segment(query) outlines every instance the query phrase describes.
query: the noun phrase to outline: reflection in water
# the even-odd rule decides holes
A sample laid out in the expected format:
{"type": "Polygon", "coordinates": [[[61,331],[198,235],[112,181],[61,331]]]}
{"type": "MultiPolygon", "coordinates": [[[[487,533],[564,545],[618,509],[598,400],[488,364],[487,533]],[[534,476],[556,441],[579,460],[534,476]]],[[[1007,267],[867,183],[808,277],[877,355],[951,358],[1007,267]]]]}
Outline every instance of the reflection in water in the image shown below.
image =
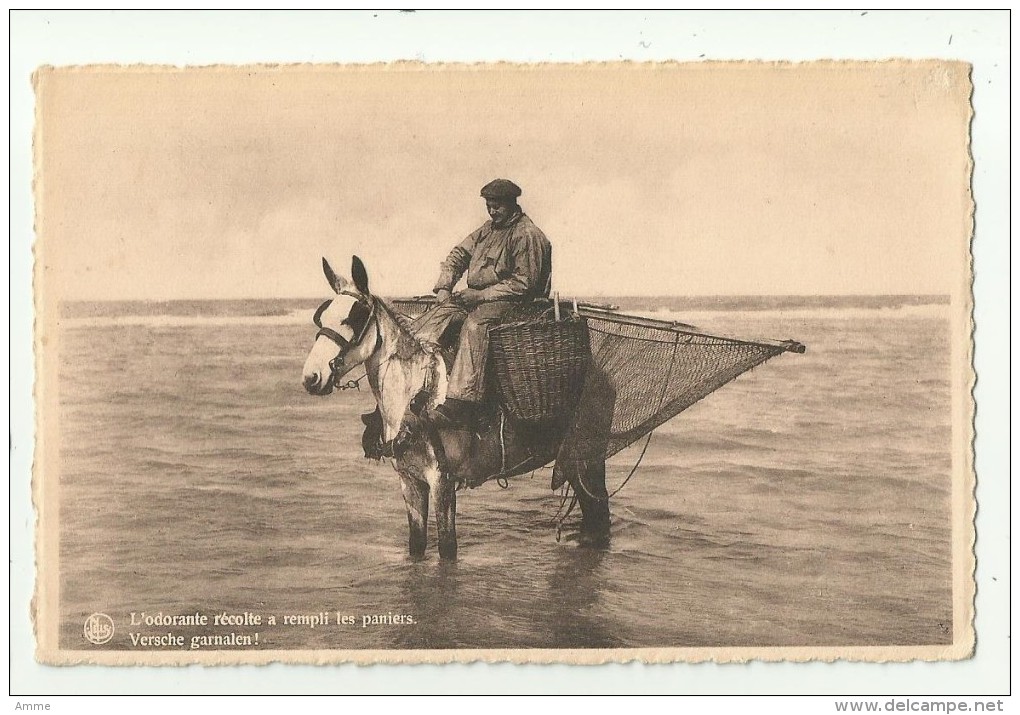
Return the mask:
{"type": "Polygon", "coordinates": [[[613,647],[621,645],[621,641],[613,635],[614,624],[601,604],[602,589],[606,586],[607,572],[604,567],[608,552],[603,549],[575,548],[558,550],[554,567],[549,579],[549,593],[554,602],[549,614],[550,620],[548,631],[551,637],[548,645],[570,648],[613,647]]]}
{"type": "MultiPolygon", "coordinates": [[[[494,647],[568,647],[579,648],[620,646],[623,642],[613,635],[614,621],[607,616],[600,598],[608,576],[604,564],[606,550],[561,547],[545,552],[552,562],[545,579],[513,587],[510,593],[502,594],[485,586],[495,576],[484,569],[433,560],[406,563],[401,592],[402,608],[417,618],[414,627],[391,629],[391,647],[428,649],[494,647]],[[493,610],[499,613],[499,619],[512,622],[523,617],[528,621],[528,628],[506,629],[503,642],[493,641],[493,610]]],[[[512,581],[515,574],[506,572],[505,579],[512,581]]],[[[533,574],[534,566],[525,566],[533,574]]]]}
{"type": "Polygon", "coordinates": [[[460,611],[462,605],[458,596],[460,581],[457,562],[449,562],[433,560],[421,560],[413,561],[409,559],[405,566],[404,577],[401,584],[401,601],[407,604],[407,612],[415,617],[416,623],[413,628],[393,629],[393,647],[406,648],[439,649],[465,647],[464,643],[458,641],[458,635],[461,628],[454,619],[463,615],[460,611]]]}

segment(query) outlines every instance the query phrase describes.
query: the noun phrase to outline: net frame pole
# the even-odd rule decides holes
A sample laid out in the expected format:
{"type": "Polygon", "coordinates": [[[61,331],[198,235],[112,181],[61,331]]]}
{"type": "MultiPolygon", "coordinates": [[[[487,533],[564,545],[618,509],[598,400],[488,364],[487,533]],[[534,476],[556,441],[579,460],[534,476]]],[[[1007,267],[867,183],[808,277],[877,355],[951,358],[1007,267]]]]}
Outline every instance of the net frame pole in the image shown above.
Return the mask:
{"type": "Polygon", "coordinates": [[[747,339],[737,338],[725,335],[705,333],[678,321],[671,322],[619,313],[585,306],[581,306],[579,314],[585,317],[639,327],[653,328],[691,336],[720,339],[740,344],[766,346],[779,349],[784,352],[804,353],[806,349],[804,345],[794,340],[747,339]]]}

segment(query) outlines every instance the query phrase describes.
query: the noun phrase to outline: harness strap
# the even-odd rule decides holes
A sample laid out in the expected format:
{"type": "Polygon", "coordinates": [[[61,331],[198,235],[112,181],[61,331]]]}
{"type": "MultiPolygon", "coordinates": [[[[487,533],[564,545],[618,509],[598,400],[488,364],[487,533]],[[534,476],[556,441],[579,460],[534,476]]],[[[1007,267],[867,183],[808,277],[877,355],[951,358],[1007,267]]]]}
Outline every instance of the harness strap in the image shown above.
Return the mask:
{"type": "MultiPolygon", "coordinates": [[[[336,344],[338,348],[338,354],[330,361],[329,366],[331,371],[330,378],[334,385],[338,384],[338,373],[340,372],[344,356],[353,344],[333,329],[320,324],[319,319],[330,301],[326,301],[315,314],[315,323],[320,327],[316,337],[324,336],[336,344]]],[[[372,298],[370,313],[363,327],[355,337],[353,343],[361,343],[371,325],[375,325],[376,337],[375,349],[383,341],[376,318],[376,304],[372,298]]],[[[358,298],[355,294],[346,292],[342,293],[358,298]]],[[[356,381],[353,386],[357,387],[356,381]]]]}
{"type": "Polygon", "coordinates": [[[316,338],[324,336],[336,343],[339,348],[343,350],[349,347],[350,343],[348,340],[332,329],[328,327],[321,327],[317,333],[316,338]]]}

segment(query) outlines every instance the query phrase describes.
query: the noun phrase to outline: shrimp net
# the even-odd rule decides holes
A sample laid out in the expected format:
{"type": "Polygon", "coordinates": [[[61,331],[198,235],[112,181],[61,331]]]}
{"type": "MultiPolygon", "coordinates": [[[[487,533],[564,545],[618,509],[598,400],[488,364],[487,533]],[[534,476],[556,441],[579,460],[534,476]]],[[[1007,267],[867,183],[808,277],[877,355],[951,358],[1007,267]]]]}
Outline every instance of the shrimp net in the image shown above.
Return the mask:
{"type": "MultiPolygon", "coordinates": [[[[567,470],[577,469],[582,474],[586,463],[611,457],[743,373],[784,352],[804,352],[803,346],[793,341],[754,341],[705,334],[690,326],[582,308],[578,311],[588,324],[592,355],[575,413],[556,461],[553,483],[555,489],[566,480],[567,470]]],[[[402,300],[396,308],[412,317],[424,311],[428,304],[418,307],[402,300]]]]}
{"type": "Polygon", "coordinates": [[[609,458],[736,377],[788,349],[784,344],[759,343],[688,332],[679,328],[629,324],[587,316],[593,357],[579,402],[576,439],[580,442],[595,440],[591,446],[583,445],[583,451],[609,458]],[[607,425],[600,425],[597,415],[612,415],[607,425]],[[594,429],[584,429],[590,423],[594,429]]]}

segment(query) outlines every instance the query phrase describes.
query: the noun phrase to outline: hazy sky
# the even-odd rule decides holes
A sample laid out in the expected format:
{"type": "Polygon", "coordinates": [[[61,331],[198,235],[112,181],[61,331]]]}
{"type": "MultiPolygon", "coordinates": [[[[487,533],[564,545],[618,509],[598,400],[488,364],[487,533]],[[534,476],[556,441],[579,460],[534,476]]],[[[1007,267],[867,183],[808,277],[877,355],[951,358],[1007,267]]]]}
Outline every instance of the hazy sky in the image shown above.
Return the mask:
{"type": "Polygon", "coordinates": [[[554,288],[566,295],[896,293],[949,293],[960,278],[967,232],[967,70],[963,65],[883,63],[852,67],[826,63],[805,65],[739,64],[591,67],[404,68],[56,71],[39,79],[41,218],[46,281],[68,299],[317,296],[325,291],[320,255],[347,273],[352,252],[365,259],[374,290],[387,295],[428,293],[447,250],[486,219],[478,188],[495,177],[511,178],[525,189],[520,204],[553,242],[554,288]]]}

